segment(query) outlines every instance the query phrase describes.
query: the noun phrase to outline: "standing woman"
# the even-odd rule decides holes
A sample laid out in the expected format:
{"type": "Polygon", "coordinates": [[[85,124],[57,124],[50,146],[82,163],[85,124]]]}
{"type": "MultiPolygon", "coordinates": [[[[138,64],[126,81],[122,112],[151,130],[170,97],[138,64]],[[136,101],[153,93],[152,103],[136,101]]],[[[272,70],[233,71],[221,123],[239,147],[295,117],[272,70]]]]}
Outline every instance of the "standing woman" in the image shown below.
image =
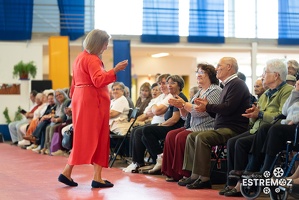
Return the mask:
{"type": "Polygon", "coordinates": [[[79,54],[76,59],[73,68],[73,76],[70,94],[72,99],[73,119],[74,136],[73,139],[73,147],[67,163],[62,173],[59,176],[57,180],[69,186],[77,186],[78,184],[71,178],[72,170],[74,165],[91,164],[94,166],[94,176],[91,185],[94,188],[112,187],[114,185],[108,181],[103,181],[101,172],[103,167],[108,167],[109,145],[110,147],[109,132],[109,120],[110,98],[108,88],[108,84],[114,82],[116,79],[116,73],[126,68],[128,61],[126,60],[118,63],[113,69],[106,71],[100,58],[102,54],[107,48],[111,36],[107,32],[97,29],[93,29],[86,37],[83,43],[84,51],[79,54]]]}

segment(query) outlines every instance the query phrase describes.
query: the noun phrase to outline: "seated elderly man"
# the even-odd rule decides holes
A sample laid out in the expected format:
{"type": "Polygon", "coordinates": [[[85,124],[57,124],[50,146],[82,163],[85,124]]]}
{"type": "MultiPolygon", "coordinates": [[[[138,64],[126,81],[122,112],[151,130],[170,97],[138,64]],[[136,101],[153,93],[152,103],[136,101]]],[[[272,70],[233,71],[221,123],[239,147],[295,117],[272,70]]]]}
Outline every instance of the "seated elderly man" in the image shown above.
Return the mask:
{"type": "MultiPolygon", "coordinates": [[[[283,61],[279,59],[273,59],[268,61],[262,77],[263,85],[269,89],[260,97],[258,102],[258,106],[254,105],[251,108],[247,109],[243,116],[251,119],[252,122],[254,122],[252,127],[250,130],[243,133],[228,140],[227,146],[228,158],[228,171],[231,171],[230,174],[240,176],[245,168],[248,162],[247,156],[251,148],[251,145],[255,137],[254,133],[257,133],[261,126],[265,124],[271,124],[271,123],[275,117],[281,114],[283,106],[292,91],[293,87],[285,82],[287,71],[286,67],[283,61]]],[[[228,179],[228,187],[218,193],[221,195],[230,196],[241,196],[239,184],[238,183],[234,190],[233,188],[236,184],[235,179],[228,179]]]]}
{"type": "Polygon", "coordinates": [[[267,88],[268,90],[267,86],[264,86],[261,78],[258,78],[255,83],[254,86],[254,92],[257,97],[257,99],[259,99],[263,93],[264,93],[267,88]]]}
{"type": "Polygon", "coordinates": [[[183,169],[192,171],[190,178],[182,179],[177,183],[182,186],[185,186],[189,189],[198,189],[211,188],[210,176],[211,156],[211,148],[214,146],[226,143],[228,139],[246,131],[248,128],[249,120],[246,118],[241,116],[249,106],[250,98],[250,94],[247,86],[244,81],[243,81],[237,77],[238,67],[237,60],[232,57],[222,57],[220,60],[216,68],[217,74],[217,78],[222,81],[224,86],[220,96],[220,104],[209,104],[206,99],[197,98],[195,101],[196,105],[195,109],[199,112],[207,112],[212,114],[216,114],[214,130],[195,132],[188,135],[185,148],[183,169]]]}

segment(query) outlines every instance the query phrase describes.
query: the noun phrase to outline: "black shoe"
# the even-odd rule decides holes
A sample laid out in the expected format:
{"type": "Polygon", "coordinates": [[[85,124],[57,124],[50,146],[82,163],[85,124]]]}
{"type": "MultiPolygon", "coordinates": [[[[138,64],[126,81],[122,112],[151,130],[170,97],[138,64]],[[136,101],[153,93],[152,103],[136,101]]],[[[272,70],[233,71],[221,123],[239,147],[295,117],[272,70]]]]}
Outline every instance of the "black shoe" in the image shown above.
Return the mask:
{"type": "Polygon", "coordinates": [[[78,183],[74,182],[73,180],[69,180],[67,177],[62,174],[60,174],[58,178],[58,181],[63,183],[69,186],[73,187],[78,186],[78,183]]]}
{"type": "Polygon", "coordinates": [[[225,193],[224,192],[224,196],[229,197],[242,197],[243,196],[242,193],[237,191],[236,188],[233,188],[233,189],[225,193]]]}
{"type": "Polygon", "coordinates": [[[93,180],[91,185],[93,189],[94,188],[105,188],[112,187],[115,185],[110,182],[106,180],[103,181],[106,183],[101,183],[93,180]]]}
{"type": "Polygon", "coordinates": [[[179,179],[178,185],[182,186],[186,186],[186,185],[194,183],[197,179],[191,179],[191,177],[187,178],[184,178],[180,180],[179,179]]]}
{"type": "Polygon", "coordinates": [[[249,176],[253,174],[255,172],[248,171],[244,171],[242,175],[247,176],[249,176]]]}
{"type": "Polygon", "coordinates": [[[204,182],[199,179],[197,179],[194,183],[186,185],[187,188],[190,189],[211,189],[212,187],[211,182],[210,180],[206,181],[204,181],[204,182]]]}
{"type": "Polygon", "coordinates": [[[227,192],[233,189],[228,186],[225,187],[225,188],[219,191],[219,195],[223,195],[227,192]]]}
{"type": "Polygon", "coordinates": [[[229,175],[240,176],[244,173],[244,170],[231,170],[229,173],[229,175]]]}

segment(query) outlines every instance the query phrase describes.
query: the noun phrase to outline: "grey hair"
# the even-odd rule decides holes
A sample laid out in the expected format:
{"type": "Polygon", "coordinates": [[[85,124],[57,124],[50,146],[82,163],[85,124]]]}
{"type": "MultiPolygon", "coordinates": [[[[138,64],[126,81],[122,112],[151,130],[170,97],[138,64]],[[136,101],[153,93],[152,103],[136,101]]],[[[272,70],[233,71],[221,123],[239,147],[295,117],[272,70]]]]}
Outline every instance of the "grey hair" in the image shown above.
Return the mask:
{"type": "Polygon", "coordinates": [[[285,60],[279,59],[271,59],[266,62],[267,68],[270,72],[275,72],[279,74],[282,81],[286,81],[286,77],[288,73],[287,67],[284,61],[285,60]]]}
{"type": "Polygon", "coordinates": [[[111,87],[113,89],[114,86],[118,86],[119,85],[121,90],[124,92],[125,92],[125,87],[127,87],[123,84],[125,83],[119,82],[114,82],[111,87]]]}
{"type": "Polygon", "coordinates": [[[180,91],[182,91],[182,89],[183,89],[185,84],[183,78],[181,76],[177,75],[170,75],[172,76],[168,76],[166,80],[168,82],[169,79],[172,79],[172,81],[177,82],[179,87],[180,87],[180,91]]]}
{"type": "Polygon", "coordinates": [[[57,100],[56,96],[56,92],[58,92],[62,94],[64,96],[65,100],[68,100],[69,98],[63,89],[57,89],[56,91],[55,89],[54,96],[55,104],[60,105],[61,103],[57,100]]]}
{"type": "Polygon", "coordinates": [[[90,32],[89,32],[83,42],[83,47],[88,53],[98,55],[100,54],[105,44],[106,46],[107,42],[108,44],[111,37],[107,32],[102,30],[96,29],[95,29],[90,32]]]}
{"type": "Polygon", "coordinates": [[[42,101],[43,99],[44,94],[42,93],[36,93],[38,94],[34,97],[37,98],[42,101]]]}

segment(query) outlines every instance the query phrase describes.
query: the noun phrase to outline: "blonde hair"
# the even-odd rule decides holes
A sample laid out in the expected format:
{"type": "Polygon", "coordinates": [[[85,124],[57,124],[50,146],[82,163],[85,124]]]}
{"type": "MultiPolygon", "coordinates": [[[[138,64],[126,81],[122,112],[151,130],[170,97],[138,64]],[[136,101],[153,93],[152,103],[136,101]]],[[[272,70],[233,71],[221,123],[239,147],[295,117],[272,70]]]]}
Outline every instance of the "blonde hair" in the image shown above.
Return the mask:
{"type": "Polygon", "coordinates": [[[91,54],[99,55],[101,52],[105,44],[106,45],[108,43],[111,37],[107,32],[102,30],[96,29],[95,29],[90,32],[89,32],[83,42],[83,48],[88,52],[91,54]]]}

